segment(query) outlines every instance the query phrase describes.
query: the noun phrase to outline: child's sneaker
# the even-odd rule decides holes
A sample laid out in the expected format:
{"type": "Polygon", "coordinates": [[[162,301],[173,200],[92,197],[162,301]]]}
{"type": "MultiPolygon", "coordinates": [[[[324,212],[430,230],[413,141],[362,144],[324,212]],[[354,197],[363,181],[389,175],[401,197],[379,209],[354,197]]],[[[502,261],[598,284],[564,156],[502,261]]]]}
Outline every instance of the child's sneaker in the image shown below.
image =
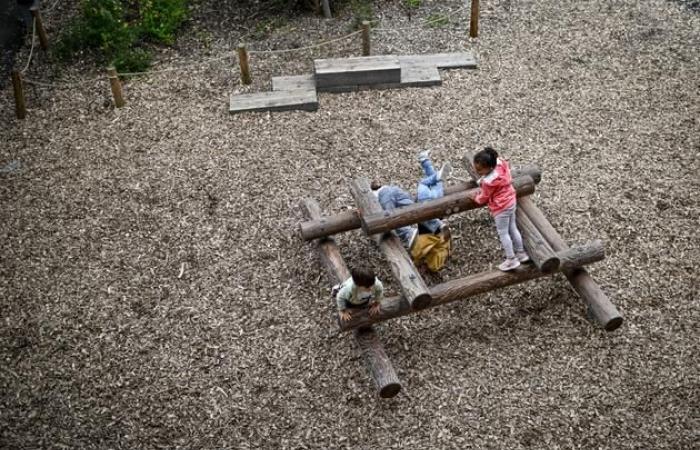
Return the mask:
{"type": "Polygon", "coordinates": [[[411,249],[413,245],[418,234],[418,229],[416,228],[412,228],[412,229],[408,244],[408,251],[410,252],[411,249]]]}
{"type": "Polygon", "coordinates": [[[522,252],[517,252],[516,251],[515,256],[518,260],[518,261],[522,263],[530,261],[530,257],[529,256],[525,251],[520,251],[522,252]]]}
{"type": "Polygon", "coordinates": [[[520,266],[520,262],[517,258],[513,257],[515,258],[510,258],[506,259],[498,266],[499,270],[504,271],[509,271],[514,269],[520,266]]]}
{"type": "Polygon", "coordinates": [[[452,171],[452,167],[449,161],[445,162],[438,172],[437,175],[438,180],[443,181],[447,180],[450,176],[452,171]]]}
{"type": "Polygon", "coordinates": [[[428,150],[424,150],[418,153],[418,158],[419,162],[425,161],[425,160],[429,159],[429,156],[431,152],[431,150],[427,149],[428,150]]]}
{"type": "Polygon", "coordinates": [[[331,297],[334,298],[336,297],[341,287],[340,283],[332,287],[331,293],[331,297]]]}

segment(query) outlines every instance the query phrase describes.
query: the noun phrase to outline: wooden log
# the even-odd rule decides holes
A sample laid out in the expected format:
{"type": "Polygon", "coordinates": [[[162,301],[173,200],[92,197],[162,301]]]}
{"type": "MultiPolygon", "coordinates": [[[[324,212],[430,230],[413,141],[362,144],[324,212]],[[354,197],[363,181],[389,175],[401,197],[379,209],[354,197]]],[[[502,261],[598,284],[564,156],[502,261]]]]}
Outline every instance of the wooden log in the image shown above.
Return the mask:
{"type": "MultiPolygon", "coordinates": [[[[623,318],[617,309],[598,285],[584,268],[577,269],[567,268],[563,271],[572,286],[587,305],[591,313],[606,331],[613,331],[623,324],[623,318]]],[[[522,198],[519,202],[519,206],[541,233],[555,251],[560,252],[570,248],[540,210],[530,198],[522,198]]]]}
{"type": "MultiPolygon", "coordinates": [[[[427,306],[432,300],[427,286],[418,272],[406,250],[395,233],[376,234],[371,237],[378,245],[391,266],[392,272],[399,285],[404,296],[413,309],[421,309],[427,306]]],[[[382,208],[378,200],[372,192],[370,186],[370,182],[365,178],[359,178],[350,183],[350,190],[357,204],[360,215],[382,212],[382,208]]]]}
{"type": "Polygon", "coordinates": [[[472,0],[471,3],[470,29],[470,37],[474,38],[478,37],[478,31],[479,9],[479,0],[472,0]]]}
{"type": "Polygon", "coordinates": [[[110,82],[110,85],[116,107],[119,108],[123,107],[125,104],[122,93],[122,87],[116,69],[112,66],[107,69],[108,73],[108,77],[110,82]]]}
{"type": "MultiPolygon", "coordinates": [[[[370,326],[355,330],[354,336],[373,380],[382,398],[391,398],[398,394],[401,389],[401,384],[391,362],[386,353],[375,331],[370,326]]],[[[318,241],[318,248],[321,261],[334,283],[340,283],[350,277],[350,273],[335,242],[332,238],[323,238],[318,241]]],[[[310,199],[305,199],[302,204],[302,208],[309,218],[321,218],[321,211],[317,202],[310,199]]]]}
{"type": "Polygon", "coordinates": [[[11,73],[16,110],[16,117],[21,120],[26,118],[26,109],[23,85],[20,71],[13,70],[11,73]]]}
{"type": "MultiPolygon", "coordinates": [[[[432,299],[427,308],[435,307],[447,303],[468,298],[504,287],[521,283],[549,275],[539,270],[534,266],[526,265],[512,271],[504,272],[497,270],[484,272],[439,284],[430,288],[432,299]]],[[[378,315],[371,316],[364,311],[354,314],[351,320],[340,324],[341,331],[346,331],[371,325],[375,323],[410,314],[415,312],[401,295],[384,299],[381,303],[381,309],[378,315]]],[[[603,242],[597,240],[582,246],[577,246],[557,253],[561,263],[560,267],[569,270],[604,259],[604,253],[603,242]]]]}
{"type": "Polygon", "coordinates": [[[363,21],[361,25],[362,33],[362,56],[370,56],[370,21],[363,21]]]}
{"type": "Polygon", "coordinates": [[[38,36],[39,36],[40,44],[43,50],[48,50],[49,45],[48,42],[48,38],[38,6],[33,6],[29,8],[34,20],[38,36]]]}
{"type": "Polygon", "coordinates": [[[248,54],[244,43],[240,43],[237,50],[238,54],[239,65],[241,74],[241,83],[245,85],[251,84],[252,81],[250,71],[248,54]]]}
{"type": "Polygon", "coordinates": [[[516,207],[516,222],[522,237],[523,243],[528,254],[538,269],[546,273],[551,273],[558,270],[560,263],[559,259],[555,254],[552,248],[521,208],[516,207]]]}
{"type": "MultiPolygon", "coordinates": [[[[363,230],[369,235],[386,232],[407,225],[423,222],[430,219],[446,217],[464,211],[482,207],[469,197],[470,190],[458,192],[436,199],[419,203],[389,211],[381,211],[377,213],[362,215],[361,220],[363,230]]],[[[534,180],[528,176],[513,179],[513,185],[518,196],[533,194],[535,187],[534,180]]]]}

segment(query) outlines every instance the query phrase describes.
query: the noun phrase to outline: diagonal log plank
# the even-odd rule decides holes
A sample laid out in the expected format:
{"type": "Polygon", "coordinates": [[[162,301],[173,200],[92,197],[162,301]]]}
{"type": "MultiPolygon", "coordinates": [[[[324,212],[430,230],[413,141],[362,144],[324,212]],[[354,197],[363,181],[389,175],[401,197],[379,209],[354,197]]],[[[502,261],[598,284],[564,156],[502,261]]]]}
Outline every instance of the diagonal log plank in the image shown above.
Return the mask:
{"type": "MultiPolygon", "coordinates": [[[[602,290],[584,268],[576,269],[562,269],[568,281],[589,307],[592,314],[606,331],[615,331],[623,322],[623,318],[617,309],[602,290]]],[[[546,239],[554,250],[558,252],[564,251],[569,248],[566,243],[540,210],[529,197],[519,199],[519,206],[546,239]]]]}
{"type": "MultiPolygon", "coordinates": [[[[496,270],[484,272],[439,284],[431,288],[432,300],[427,308],[435,307],[450,302],[464,299],[500,288],[521,283],[549,275],[530,265],[521,267],[514,271],[504,272],[496,270]]],[[[340,324],[341,331],[346,331],[384,321],[416,312],[401,295],[384,299],[381,304],[381,310],[378,315],[372,316],[364,312],[353,316],[351,320],[340,324]]],[[[585,245],[572,247],[557,254],[560,260],[560,269],[564,271],[573,270],[581,266],[604,259],[605,253],[602,241],[596,240],[585,245]]]]}
{"type": "MultiPolygon", "coordinates": [[[[354,330],[354,336],[369,370],[371,376],[382,398],[391,398],[398,394],[401,389],[401,384],[391,362],[386,353],[376,333],[371,326],[354,330]]],[[[318,240],[318,248],[321,261],[334,283],[340,283],[350,277],[350,273],[334,240],[330,238],[318,240]]],[[[317,202],[311,199],[305,199],[302,203],[302,207],[308,218],[317,218],[321,216],[321,211],[317,202]]]]}
{"type": "MultiPolygon", "coordinates": [[[[399,285],[401,290],[409,305],[415,309],[421,309],[431,302],[431,297],[428,288],[396,234],[391,232],[383,234],[370,235],[377,244],[390,264],[393,274],[399,285]]],[[[379,201],[371,191],[369,179],[359,178],[352,181],[350,185],[351,193],[358,207],[359,215],[369,214],[383,211],[379,201]]]]}
{"type": "MultiPolygon", "coordinates": [[[[332,216],[325,216],[315,220],[308,220],[301,223],[299,227],[302,239],[309,240],[357,229],[362,227],[362,222],[356,210],[348,210],[332,216]]],[[[521,192],[516,186],[519,195],[526,195],[530,188],[523,177],[530,176],[537,184],[541,178],[541,173],[539,169],[533,166],[528,166],[521,172],[514,172],[517,176],[514,177],[514,187],[522,182],[523,187],[521,192]]],[[[469,182],[461,182],[445,188],[445,196],[447,196],[470,189],[474,189],[476,185],[469,182]]],[[[466,202],[468,201],[460,197],[460,202],[466,202]]],[[[473,207],[480,207],[484,205],[474,205],[473,207]]],[[[420,205],[425,205],[430,202],[425,202],[420,205]]],[[[467,207],[462,210],[471,209],[467,207]]]]}

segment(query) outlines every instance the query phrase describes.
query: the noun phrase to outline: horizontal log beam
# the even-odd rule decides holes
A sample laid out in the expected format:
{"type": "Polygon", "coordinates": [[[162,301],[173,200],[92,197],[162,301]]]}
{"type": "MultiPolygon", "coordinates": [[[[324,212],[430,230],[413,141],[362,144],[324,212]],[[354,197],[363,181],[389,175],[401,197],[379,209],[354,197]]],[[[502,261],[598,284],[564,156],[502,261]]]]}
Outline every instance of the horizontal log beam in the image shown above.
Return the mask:
{"type": "MultiPolygon", "coordinates": [[[[543,277],[548,275],[532,265],[524,265],[510,272],[494,271],[488,271],[439,284],[429,289],[433,299],[427,307],[434,307],[447,303],[468,298],[476,295],[543,277]]],[[[416,312],[401,295],[383,299],[381,303],[380,314],[372,316],[363,311],[353,315],[350,321],[339,323],[341,331],[348,331],[416,312]]],[[[597,240],[582,246],[576,246],[557,253],[560,260],[560,269],[569,270],[604,259],[604,246],[602,241],[597,240]]]]}
{"type": "MultiPolygon", "coordinates": [[[[407,225],[423,222],[430,219],[446,217],[464,211],[478,208],[484,206],[476,203],[469,195],[474,190],[461,191],[435,199],[388,211],[383,211],[373,214],[361,214],[362,229],[369,235],[386,232],[407,225]]],[[[513,185],[518,196],[530,195],[535,191],[535,182],[530,176],[522,176],[513,180],[513,185]]]]}
{"type": "Polygon", "coordinates": [[[538,269],[546,273],[551,273],[559,270],[560,261],[549,244],[521,208],[516,208],[516,220],[518,228],[521,234],[524,246],[530,258],[538,269]]]}
{"type": "MultiPolygon", "coordinates": [[[[380,397],[389,398],[396,396],[401,391],[401,384],[391,362],[384,349],[373,327],[369,326],[355,330],[354,336],[363,356],[371,376],[378,390],[380,397]]],[[[334,240],[330,239],[321,239],[318,243],[319,254],[323,265],[326,269],[334,283],[340,283],[350,277],[350,273],[334,240]]],[[[317,202],[311,199],[305,199],[302,203],[302,209],[309,218],[321,218],[321,211],[317,202]]]]}
{"type": "MultiPolygon", "coordinates": [[[[315,220],[308,220],[301,223],[299,227],[302,239],[306,241],[361,228],[362,224],[359,216],[356,210],[349,210],[330,216],[325,216],[315,220]]],[[[527,165],[513,170],[513,178],[515,179],[526,175],[531,177],[537,185],[541,179],[541,171],[537,166],[531,165],[527,165]]],[[[472,181],[452,184],[445,187],[444,192],[446,196],[452,194],[475,188],[477,185],[472,181]]]]}
{"type": "MultiPolygon", "coordinates": [[[[598,323],[607,331],[613,331],[623,324],[623,318],[617,309],[595,281],[584,268],[568,269],[563,270],[568,281],[587,305],[598,323]]],[[[539,230],[554,250],[559,252],[570,248],[540,210],[530,198],[520,198],[519,205],[522,210],[539,230]]]]}
{"type": "MultiPolygon", "coordinates": [[[[395,279],[398,283],[402,293],[413,309],[422,309],[430,303],[431,297],[427,286],[413,263],[412,259],[395,233],[388,232],[381,234],[367,233],[377,244],[389,263],[395,279]]],[[[381,205],[371,190],[369,181],[365,178],[359,178],[352,181],[350,185],[351,193],[357,204],[360,215],[376,213],[382,211],[381,205]]]]}

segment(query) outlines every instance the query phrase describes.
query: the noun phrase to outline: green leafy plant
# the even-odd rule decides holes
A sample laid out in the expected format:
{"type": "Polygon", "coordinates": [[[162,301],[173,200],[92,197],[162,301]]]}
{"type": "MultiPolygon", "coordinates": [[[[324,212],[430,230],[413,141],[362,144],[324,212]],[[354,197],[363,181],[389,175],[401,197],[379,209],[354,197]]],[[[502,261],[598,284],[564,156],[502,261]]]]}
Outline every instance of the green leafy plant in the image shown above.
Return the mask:
{"type": "Polygon", "coordinates": [[[151,54],[143,45],[148,40],[169,44],[174,41],[176,31],[187,16],[187,0],[81,0],[79,17],[70,23],[60,37],[54,53],[61,59],[68,60],[85,50],[94,52],[99,60],[114,65],[120,71],[144,71],[151,63],[151,54]]]}
{"type": "Polygon", "coordinates": [[[422,0],[404,0],[404,2],[403,2],[406,8],[412,9],[416,9],[420,7],[422,2],[422,0]]]}

